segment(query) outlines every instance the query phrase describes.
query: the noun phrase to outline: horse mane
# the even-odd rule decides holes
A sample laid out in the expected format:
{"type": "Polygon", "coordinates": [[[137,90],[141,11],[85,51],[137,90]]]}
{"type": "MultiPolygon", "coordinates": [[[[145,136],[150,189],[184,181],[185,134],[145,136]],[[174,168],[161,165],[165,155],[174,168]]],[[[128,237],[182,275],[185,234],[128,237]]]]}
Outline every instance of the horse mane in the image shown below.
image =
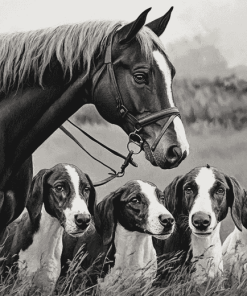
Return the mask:
{"type": "MultiPolygon", "coordinates": [[[[90,21],[77,24],[72,24],[26,32],[21,32],[0,34],[0,93],[7,93],[22,86],[26,83],[37,84],[43,87],[43,79],[44,73],[51,63],[52,59],[56,58],[60,65],[64,75],[68,75],[70,82],[74,70],[86,69],[86,75],[88,75],[93,65],[93,60],[96,53],[100,55],[105,49],[107,37],[119,24],[124,25],[122,21],[90,21]]],[[[144,26],[137,35],[137,39],[141,47],[142,52],[148,59],[152,59],[152,53],[154,46],[160,51],[164,52],[164,47],[159,39],[149,28],[144,26]]]]}

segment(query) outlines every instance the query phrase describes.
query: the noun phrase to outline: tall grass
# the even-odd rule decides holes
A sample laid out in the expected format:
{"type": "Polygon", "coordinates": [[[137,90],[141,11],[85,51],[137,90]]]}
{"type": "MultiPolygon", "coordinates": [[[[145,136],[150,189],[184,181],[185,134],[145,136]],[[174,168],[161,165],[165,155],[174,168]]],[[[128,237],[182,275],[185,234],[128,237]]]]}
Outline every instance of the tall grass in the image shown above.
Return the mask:
{"type": "MultiPolygon", "coordinates": [[[[96,259],[94,263],[86,270],[81,269],[81,264],[87,255],[83,252],[79,252],[70,265],[67,275],[59,279],[56,289],[52,295],[71,296],[126,296],[134,295],[157,296],[197,296],[213,296],[217,295],[226,296],[242,296],[247,295],[247,273],[241,274],[238,278],[234,278],[232,274],[225,272],[220,276],[213,279],[208,277],[205,273],[206,281],[201,285],[197,285],[195,279],[191,274],[191,270],[193,270],[193,265],[174,268],[174,264],[179,258],[180,254],[175,254],[173,258],[163,261],[161,260],[158,267],[157,277],[150,288],[150,282],[144,277],[145,269],[138,279],[130,272],[128,277],[123,279],[120,274],[116,282],[106,287],[102,290],[96,279],[102,283],[104,279],[98,280],[102,270],[97,267],[100,257],[96,259]],[[165,273],[168,275],[165,280],[162,276],[165,273]]],[[[19,296],[44,295],[39,291],[29,290],[30,284],[29,279],[18,279],[13,269],[10,269],[6,278],[0,277],[0,296],[19,296]]]]}

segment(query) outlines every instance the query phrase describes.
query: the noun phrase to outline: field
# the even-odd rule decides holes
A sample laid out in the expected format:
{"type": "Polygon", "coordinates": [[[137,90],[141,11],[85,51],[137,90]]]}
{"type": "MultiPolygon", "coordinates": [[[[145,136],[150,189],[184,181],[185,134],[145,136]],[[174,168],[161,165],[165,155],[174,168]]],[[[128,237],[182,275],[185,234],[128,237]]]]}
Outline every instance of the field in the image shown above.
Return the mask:
{"type": "MultiPolygon", "coordinates": [[[[189,171],[194,167],[209,164],[219,169],[226,174],[236,177],[243,187],[247,188],[247,83],[234,77],[224,79],[216,79],[211,82],[207,80],[193,81],[176,81],[174,91],[178,107],[180,108],[186,127],[186,131],[190,146],[190,155],[178,168],[166,171],[151,166],[145,159],[143,154],[139,155],[134,159],[138,164],[138,168],[128,167],[125,176],[96,189],[98,202],[106,195],[131,179],[139,179],[148,180],[156,184],[160,189],[164,189],[176,176],[181,175],[189,171]]],[[[35,174],[41,169],[51,167],[59,162],[72,163],[79,167],[90,176],[93,181],[97,181],[106,178],[109,171],[91,159],[58,129],[34,154],[34,164],[35,174]]],[[[179,274],[174,274],[169,280],[169,285],[161,288],[159,284],[155,286],[144,295],[164,295],[168,296],[185,295],[225,295],[247,295],[247,274],[243,275],[243,277],[231,282],[229,275],[225,274],[221,277],[213,280],[208,280],[204,286],[198,288],[184,271],[179,274]]],[[[79,123],[83,123],[83,128],[98,139],[122,153],[127,154],[126,146],[128,138],[120,128],[105,123],[95,112],[92,107],[85,107],[72,118],[79,123]]],[[[81,286],[78,290],[73,292],[73,288],[69,288],[77,272],[75,269],[78,264],[74,263],[74,270],[64,279],[59,283],[57,295],[101,295],[97,288],[85,291],[85,284],[90,274],[90,270],[81,275],[81,286]]],[[[91,142],[72,128],[67,123],[65,124],[90,152],[117,170],[121,167],[122,161],[118,159],[91,142]]],[[[0,295],[22,295],[26,282],[17,282],[10,271],[9,279],[0,281],[0,295]]],[[[111,287],[106,295],[132,295],[137,292],[138,280],[126,290],[121,292],[115,286],[113,294],[111,287]]],[[[227,218],[222,222],[221,235],[223,241],[234,227],[229,213],[227,218]]]]}

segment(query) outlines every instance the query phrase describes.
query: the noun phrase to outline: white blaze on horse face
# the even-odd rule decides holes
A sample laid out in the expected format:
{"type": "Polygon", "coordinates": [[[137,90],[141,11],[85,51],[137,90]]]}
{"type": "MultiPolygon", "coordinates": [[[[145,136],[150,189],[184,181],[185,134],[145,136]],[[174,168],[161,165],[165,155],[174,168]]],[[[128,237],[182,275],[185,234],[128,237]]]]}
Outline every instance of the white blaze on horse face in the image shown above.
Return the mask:
{"type": "MultiPolygon", "coordinates": [[[[167,61],[165,57],[158,51],[154,51],[153,54],[155,60],[161,72],[162,72],[165,84],[167,97],[170,105],[170,107],[175,107],[172,90],[172,79],[171,70],[167,61]]],[[[186,136],[183,124],[180,118],[176,117],[173,121],[175,131],[177,136],[177,140],[183,153],[186,151],[188,157],[189,151],[189,145],[186,136]]]]}
{"type": "Polygon", "coordinates": [[[182,153],[187,152],[187,157],[189,154],[189,144],[187,140],[183,124],[180,118],[178,117],[176,117],[173,121],[174,127],[177,137],[178,143],[180,143],[180,147],[182,151],[182,153]]]}
{"type": "Polygon", "coordinates": [[[160,70],[162,72],[166,88],[167,93],[167,97],[169,101],[170,107],[175,107],[174,100],[173,102],[172,85],[172,79],[171,70],[164,56],[158,51],[154,51],[153,54],[154,58],[157,63],[160,70]]]}
{"type": "Polygon", "coordinates": [[[65,231],[69,233],[78,232],[78,228],[76,224],[75,223],[75,215],[80,214],[85,214],[90,215],[87,206],[85,202],[81,197],[79,193],[80,179],[79,175],[78,174],[74,168],[68,165],[65,166],[65,167],[73,185],[74,189],[74,195],[72,199],[71,207],[64,210],[65,218],[66,216],[66,220],[65,231]]]}
{"type": "MultiPolygon", "coordinates": [[[[155,191],[156,187],[153,186],[140,180],[137,181],[141,189],[141,193],[145,195],[149,202],[148,211],[148,217],[146,223],[146,229],[150,232],[157,235],[163,232],[164,228],[159,221],[159,216],[165,214],[170,215],[172,219],[173,218],[171,214],[158,200],[158,198],[155,191]]],[[[156,237],[162,239],[166,239],[169,235],[162,235],[156,237]]],[[[174,228],[174,226],[173,225],[172,232],[174,228]]]]}
{"type": "Polygon", "coordinates": [[[192,223],[192,217],[195,213],[199,212],[203,212],[206,214],[211,216],[211,222],[208,228],[208,230],[213,230],[215,227],[217,223],[216,215],[215,214],[212,207],[212,203],[210,195],[210,190],[214,184],[216,180],[212,170],[205,167],[201,168],[196,178],[195,177],[195,181],[198,186],[198,193],[189,215],[189,225],[193,232],[195,229],[192,223]]]}

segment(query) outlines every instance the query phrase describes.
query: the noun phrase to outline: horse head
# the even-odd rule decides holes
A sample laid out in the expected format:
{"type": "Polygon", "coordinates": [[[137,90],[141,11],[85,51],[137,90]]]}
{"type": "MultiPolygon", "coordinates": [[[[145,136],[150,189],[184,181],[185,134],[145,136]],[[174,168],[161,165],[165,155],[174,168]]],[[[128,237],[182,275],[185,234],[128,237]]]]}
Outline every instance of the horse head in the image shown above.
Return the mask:
{"type": "Polygon", "coordinates": [[[150,9],[146,10],[134,21],[125,25],[117,25],[108,38],[105,46],[106,50],[99,59],[98,64],[92,78],[92,92],[93,102],[102,117],[111,123],[119,125],[130,137],[131,141],[137,142],[144,151],[146,157],[154,166],[158,166],[164,169],[169,169],[178,166],[183,159],[185,159],[189,152],[189,145],[187,141],[184,128],[178,111],[175,107],[172,90],[172,81],[176,71],[165,53],[164,48],[159,38],[164,31],[169,21],[172,9],[172,7],[164,16],[144,26],[146,17],[150,9]]]}

